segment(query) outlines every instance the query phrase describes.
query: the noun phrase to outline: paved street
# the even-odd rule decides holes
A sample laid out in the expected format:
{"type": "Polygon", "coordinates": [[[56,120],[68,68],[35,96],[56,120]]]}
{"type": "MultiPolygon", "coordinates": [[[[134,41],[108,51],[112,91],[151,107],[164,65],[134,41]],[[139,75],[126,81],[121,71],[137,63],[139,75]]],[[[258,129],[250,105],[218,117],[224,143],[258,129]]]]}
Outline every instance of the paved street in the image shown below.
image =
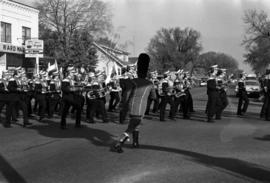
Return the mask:
{"type": "Polygon", "coordinates": [[[80,129],[73,128],[74,120],[69,119],[69,129],[64,131],[59,128],[59,117],[53,120],[45,120],[41,123],[33,120],[34,125],[26,129],[21,127],[21,120],[10,129],[0,128],[0,182],[23,183],[27,182],[32,183],[131,183],[146,183],[213,182],[228,182],[232,183],[251,182],[270,182],[270,123],[259,119],[260,103],[252,100],[246,116],[240,118],[235,115],[237,102],[236,98],[230,98],[230,104],[225,111],[223,119],[210,124],[205,122],[206,118],[204,112],[206,101],[206,93],[205,88],[192,89],[194,100],[195,112],[190,120],[183,120],[179,115],[176,121],[159,122],[157,114],[146,118],[141,128],[141,149],[132,149],[129,142],[125,147],[123,155],[111,152],[109,148],[114,139],[125,129],[127,125],[119,125],[116,121],[116,114],[111,114],[112,122],[105,124],[99,122],[95,124],[84,124],[84,128],[80,129]]]}

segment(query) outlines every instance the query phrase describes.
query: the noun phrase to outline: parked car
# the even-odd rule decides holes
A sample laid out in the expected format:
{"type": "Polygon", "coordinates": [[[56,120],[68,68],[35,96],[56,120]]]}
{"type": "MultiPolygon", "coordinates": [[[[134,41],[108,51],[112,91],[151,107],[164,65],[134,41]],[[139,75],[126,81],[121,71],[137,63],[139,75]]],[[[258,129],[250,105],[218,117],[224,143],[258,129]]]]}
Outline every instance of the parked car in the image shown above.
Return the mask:
{"type": "Polygon", "coordinates": [[[257,75],[255,74],[248,74],[245,79],[248,80],[257,80],[257,75]]]}
{"type": "MultiPolygon", "coordinates": [[[[256,80],[245,80],[244,82],[248,97],[255,98],[259,98],[260,96],[260,83],[256,80]]],[[[238,85],[236,85],[235,92],[236,96],[238,93],[238,85]]]]}

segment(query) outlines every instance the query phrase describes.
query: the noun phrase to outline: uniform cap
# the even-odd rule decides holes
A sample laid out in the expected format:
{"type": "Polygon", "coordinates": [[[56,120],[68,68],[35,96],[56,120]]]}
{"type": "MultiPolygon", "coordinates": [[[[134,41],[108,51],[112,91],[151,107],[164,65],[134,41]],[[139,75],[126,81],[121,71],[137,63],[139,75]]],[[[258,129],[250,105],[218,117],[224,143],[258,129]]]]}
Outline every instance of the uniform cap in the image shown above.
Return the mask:
{"type": "Polygon", "coordinates": [[[166,75],[167,75],[171,72],[169,70],[163,73],[165,74],[166,75]]]}
{"type": "Polygon", "coordinates": [[[214,69],[218,68],[218,65],[212,65],[211,68],[215,68],[214,69]]]}
{"type": "Polygon", "coordinates": [[[93,72],[89,72],[89,77],[95,77],[95,74],[93,72]]]}

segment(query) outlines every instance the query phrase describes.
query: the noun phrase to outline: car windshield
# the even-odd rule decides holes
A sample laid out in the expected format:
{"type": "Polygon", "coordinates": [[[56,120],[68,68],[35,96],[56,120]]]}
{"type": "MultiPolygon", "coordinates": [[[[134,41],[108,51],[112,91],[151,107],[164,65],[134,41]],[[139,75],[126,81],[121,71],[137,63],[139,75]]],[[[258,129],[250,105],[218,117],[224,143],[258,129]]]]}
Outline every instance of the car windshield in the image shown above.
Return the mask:
{"type": "Polygon", "coordinates": [[[248,81],[244,83],[247,85],[258,86],[260,85],[256,82],[250,81],[248,81]]]}

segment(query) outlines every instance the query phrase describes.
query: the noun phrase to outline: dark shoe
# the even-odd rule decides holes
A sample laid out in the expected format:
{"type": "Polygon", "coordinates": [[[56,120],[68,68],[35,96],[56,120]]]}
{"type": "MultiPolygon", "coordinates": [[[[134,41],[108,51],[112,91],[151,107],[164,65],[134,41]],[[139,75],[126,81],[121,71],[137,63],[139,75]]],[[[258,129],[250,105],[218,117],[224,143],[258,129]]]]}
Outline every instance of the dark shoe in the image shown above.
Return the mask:
{"type": "Polygon", "coordinates": [[[207,122],[210,123],[214,123],[214,120],[212,119],[208,119],[207,122]]]}
{"type": "Polygon", "coordinates": [[[145,113],[144,115],[149,115],[149,113],[145,113]]]}
{"type": "Polygon", "coordinates": [[[214,119],[218,120],[221,120],[221,117],[217,117],[214,119]]]}
{"type": "Polygon", "coordinates": [[[45,118],[43,117],[41,117],[40,116],[39,121],[41,121],[45,118]]]}
{"type": "Polygon", "coordinates": [[[63,130],[67,129],[67,126],[61,126],[59,127],[63,130]]]}
{"type": "Polygon", "coordinates": [[[113,152],[122,153],[124,152],[122,148],[121,144],[118,143],[116,144],[111,147],[111,151],[113,152]]]}
{"type": "Polygon", "coordinates": [[[82,128],[82,125],[81,124],[77,124],[73,127],[78,128],[82,128]]]}
{"type": "Polygon", "coordinates": [[[23,127],[28,127],[26,126],[31,125],[33,124],[29,122],[25,122],[23,125],[23,127]]]}
{"type": "Polygon", "coordinates": [[[175,121],[177,120],[173,117],[169,117],[170,120],[175,121]]]}
{"type": "Polygon", "coordinates": [[[7,123],[6,122],[3,126],[6,128],[11,128],[11,124],[7,123]]]}
{"type": "Polygon", "coordinates": [[[109,123],[109,120],[108,119],[104,119],[103,122],[104,123],[109,123]]]}
{"type": "Polygon", "coordinates": [[[96,122],[93,120],[87,120],[87,124],[88,123],[94,124],[96,122]]]}
{"type": "Polygon", "coordinates": [[[190,116],[184,116],[183,119],[190,119],[190,116]]]}
{"type": "Polygon", "coordinates": [[[34,116],[35,115],[29,114],[28,117],[33,118],[34,116]]]}
{"type": "Polygon", "coordinates": [[[161,122],[165,122],[167,120],[163,119],[160,119],[161,122]]]}

